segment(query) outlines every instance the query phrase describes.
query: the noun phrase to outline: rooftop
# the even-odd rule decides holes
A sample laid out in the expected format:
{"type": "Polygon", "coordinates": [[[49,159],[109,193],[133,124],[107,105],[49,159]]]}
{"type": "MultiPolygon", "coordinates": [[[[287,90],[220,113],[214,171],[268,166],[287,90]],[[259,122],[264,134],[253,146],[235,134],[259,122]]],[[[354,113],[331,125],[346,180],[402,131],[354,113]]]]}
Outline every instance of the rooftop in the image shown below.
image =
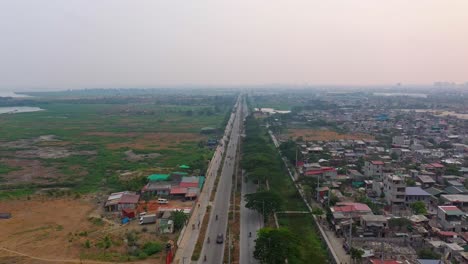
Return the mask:
{"type": "Polygon", "coordinates": [[[450,215],[464,215],[466,214],[457,207],[455,206],[439,206],[437,207],[445,213],[445,214],[450,215]]]}
{"type": "Polygon", "coordinates": [[[450,202],[461,202],[465,203],[468,202],[468,195],[462,194],[447,194],[445,195],[441,195],[442,198],[450,202]]]}
{"type": "Polygon", "coordinates": [[[405,195],[418,196],[429,196],[431,195],[419,187],[406,187],[405,191],[405,195]]]}

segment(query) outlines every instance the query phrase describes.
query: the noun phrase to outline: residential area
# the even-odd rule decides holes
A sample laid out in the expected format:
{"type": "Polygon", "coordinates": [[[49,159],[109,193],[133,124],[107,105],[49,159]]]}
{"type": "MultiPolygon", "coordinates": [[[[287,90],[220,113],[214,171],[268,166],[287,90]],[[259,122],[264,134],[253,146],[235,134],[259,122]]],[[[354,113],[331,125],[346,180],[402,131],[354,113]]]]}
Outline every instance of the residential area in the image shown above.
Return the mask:
{"type": "Polygon", "coordinates": [[[418,103],[419,108],[437,99],[419,100],[409,97],[385,97],[360,95],[355,98],[333,94],[323,95],[317,102],[321,104],[313,109],[299,107],[287,112],[262,111],[260,107],[254,114],[266,121],[269,128],[298,185],[302,188],[305,198],[312,207],[324,209],[319,219],[329,239],[341,245],[343,249],[336,249],[340,262],[349,263],[353,260],[365,263],[440,263],[468,263],[468,223],[467,219],[468,205],[468,119],[453,113],[466,111],[465,105],[450,104],[455,112],[447,114],[443,111],[431,111],[400,109],[418,103]],[[345,252],[346,256],[339,256],[339,252],[345,252]]]}

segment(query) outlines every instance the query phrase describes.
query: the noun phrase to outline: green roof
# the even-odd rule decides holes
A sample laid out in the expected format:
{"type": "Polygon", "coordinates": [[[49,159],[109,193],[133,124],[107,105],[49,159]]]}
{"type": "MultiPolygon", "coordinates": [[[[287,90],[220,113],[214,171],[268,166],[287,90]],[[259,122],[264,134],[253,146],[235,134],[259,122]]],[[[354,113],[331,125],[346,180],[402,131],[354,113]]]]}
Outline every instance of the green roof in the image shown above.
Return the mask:
{"type": "Polygon", "coordinates": [[[188,169],[191,167],[187,165],[182,165],[178,167],[184,169],[188,169]]]}
{"type": "Polygon", "coordinates": [[[169,179],[170,175],[168,174],[152,174],[147,177],[149,181],[167,181],[169,179]]]}
{"type": "Polygon", "coordinates": [[[184,176],[189,174],[186,172],[182,172],[176,171],[178,172],[172,172],[171,174],[181,175],[185,175],[184,176]]]}

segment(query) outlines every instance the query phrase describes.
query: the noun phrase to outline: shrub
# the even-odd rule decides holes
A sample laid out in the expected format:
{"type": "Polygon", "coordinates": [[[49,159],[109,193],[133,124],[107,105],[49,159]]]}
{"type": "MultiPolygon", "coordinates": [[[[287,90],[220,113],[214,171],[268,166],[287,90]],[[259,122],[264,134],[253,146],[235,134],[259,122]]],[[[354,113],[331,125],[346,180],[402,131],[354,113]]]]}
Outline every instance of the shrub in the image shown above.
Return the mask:
{"type": "Polygon", "coordinates": [[[144,244],[143,248],[143,252],[147,255],[149,256],[157,253],[161,252],[163,248],[163,245],[157,242],[148,242],[144,244]]]}

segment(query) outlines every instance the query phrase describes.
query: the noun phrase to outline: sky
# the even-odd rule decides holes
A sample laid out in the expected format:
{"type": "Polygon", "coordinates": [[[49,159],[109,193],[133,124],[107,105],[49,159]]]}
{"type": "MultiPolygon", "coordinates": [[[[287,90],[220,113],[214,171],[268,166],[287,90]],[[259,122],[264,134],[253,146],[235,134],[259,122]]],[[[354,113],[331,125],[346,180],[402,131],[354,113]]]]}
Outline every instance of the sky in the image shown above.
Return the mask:
{"type": "Polygon", "coordinates": [[[431,84],[436,81],[468,82],[468,1],[464,0],[319,0],[191,0],[65,0],[0,0],[0,90],[35,90],[128,87],[147,87],[189,85],[254,85],[277,84],[306,85],[371,85],[400,83],[407,84],[431,84]]]}

